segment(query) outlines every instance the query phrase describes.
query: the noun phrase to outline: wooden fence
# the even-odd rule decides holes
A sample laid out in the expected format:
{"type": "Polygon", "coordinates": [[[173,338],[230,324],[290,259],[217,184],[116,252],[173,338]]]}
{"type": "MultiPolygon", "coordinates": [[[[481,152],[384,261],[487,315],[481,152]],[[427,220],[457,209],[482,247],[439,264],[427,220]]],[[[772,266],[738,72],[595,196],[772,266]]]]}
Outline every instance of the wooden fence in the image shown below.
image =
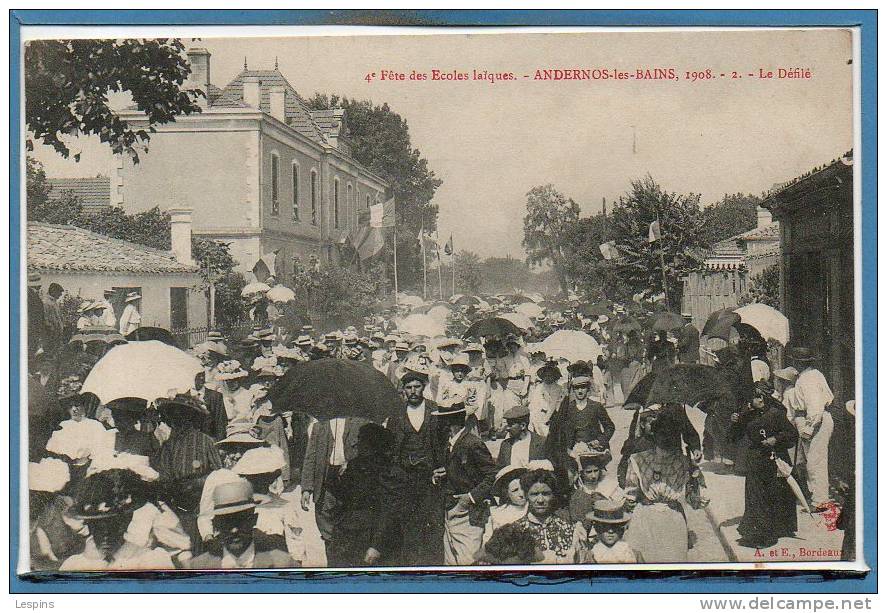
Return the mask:
{"type": "Polygon", "coordinates": [[[682,312],[690,313],[693,318],[693,323],[700,331],[711,313],[719,309],[737,306],[739,298],[747,291],[748,280],[746,271],[706,271],[691,273],[684,279],[682,301],[682,312]]]}

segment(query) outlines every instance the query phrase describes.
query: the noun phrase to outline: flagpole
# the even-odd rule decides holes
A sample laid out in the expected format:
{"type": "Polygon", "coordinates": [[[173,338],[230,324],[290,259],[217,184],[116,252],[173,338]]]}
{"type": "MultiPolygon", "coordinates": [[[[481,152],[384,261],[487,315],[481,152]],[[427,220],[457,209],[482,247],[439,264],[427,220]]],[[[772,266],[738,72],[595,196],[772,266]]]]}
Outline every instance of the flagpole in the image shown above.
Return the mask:
{"type": "Polygon", "coordinates": [[[393,255],[394,263],[393,261],[394,271],[394,293],[395,291],[394,302],[396,308],[398,301],[398,281],[397,258],[397,244],[396,221],[395,223],[393,233],[393,255]]]}
{"type": "Polygon", "coordinates": [[[450,245],[451,251],[451,262],[452,282],[452,286],[451,297],[455,295],[456,269],[456,260],[454,244],[451,233],[450,245]]]}
{"type": "Polygon", "coordinates": [[[671,307],[669,299],[667,280],[665,269],[664,250],[662,242],[663,231],[660,219],[659,208],[657,205],[656,210],[657,227],[659,228],[660,235],[659,239],[660,245],[660,249],[659,251],[663,284],[663,290],[664,290],[666,306],[669,308],[671,307]]]}
{"type": "Polygon", "coordinates": [[[423,300],[427,300],[427,278],[426,255],[426,243],[424,231],[424,223],[422,224],[420,238],[421,236],[421,244],[423,267],[423,300]]]}
{"type": "Polygon", "coordinates": [[[438,262],[439,291],[439,298],[441,301],[443,297],[442,292],[442,270],[441,272],[442,264],[442,259],[440,253],[440,241],[439,234],[436,230],[436,234],[435,232],[437,242],[436,247],[436,251],[438,262]]]}

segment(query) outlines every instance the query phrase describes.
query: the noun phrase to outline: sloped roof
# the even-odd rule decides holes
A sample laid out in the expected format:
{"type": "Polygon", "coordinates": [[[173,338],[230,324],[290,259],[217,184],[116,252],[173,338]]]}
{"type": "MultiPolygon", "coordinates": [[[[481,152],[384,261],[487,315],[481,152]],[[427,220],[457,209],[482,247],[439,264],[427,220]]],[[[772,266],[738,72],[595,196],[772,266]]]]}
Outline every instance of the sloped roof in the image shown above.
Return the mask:
{"type": "Polygon", "coordinates": [[[29,270],[84,272],[164,273],[197,273],[198,267],[179,263],[172,252],[160,250],[106,236],[73,226],[28,222],[27,227],[27,264],[29,270]]]}
{"type": "Polygon", "coordinates": [[[110,207],[110,179],[106,176],[98,176],[96,177],[64,178],[46,178],[50,189],[48,196],[50,201],[62,198],[64,194],[69,193],[78,198],[86,212],[98,212],[110,207]]]}
{"type": "Polygon", "coordinates": [[[318,143],[326,144],[324,130],[318,125],[304,101],[278,70],[243,70],[229,83],[224,87],[220,94],[211,101],[210,106],[215,107],[229,107],[242,108],[246,106],[243,101],[243,81],[245,77],[257,77],[260,82],[260,108],[263,112],[270,113],[270,92],[272,88],[282,86],[287,90],[285,109],[286,123],[302,134],[318,143]]]}
{"type": "Polygon", "coordinates": [[[742,240],[746,241],[751,240],[778,240],[780,235],[780,227],[778,222],[774,222],[761,228],[756,228],[732,237],[735,240],[742,240]]]}

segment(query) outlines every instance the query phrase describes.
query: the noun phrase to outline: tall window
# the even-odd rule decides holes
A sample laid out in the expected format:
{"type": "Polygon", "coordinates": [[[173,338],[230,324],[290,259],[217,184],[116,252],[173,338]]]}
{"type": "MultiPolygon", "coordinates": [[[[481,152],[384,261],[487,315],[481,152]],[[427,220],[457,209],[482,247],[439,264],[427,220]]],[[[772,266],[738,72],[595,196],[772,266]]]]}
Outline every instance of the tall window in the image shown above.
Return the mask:
{"type": "Polygon", "coordinates": [[[271,159],[271,215],[275,216],[279,216],[279,158],[276,154],[272,154],[271,159]]]}
{"type": "Polygon", "coordinates": [[[311,222],[313,225],[317,225],[317,172],[312,169],[310,177],[310,187],[311,209],[311,222]]]}
{"type": "Polygon", "coordinates": [[[346,206],[348,222],[347,226],[348,225],[353,226],[354,213],[353,208],[354,210],[353,190],[352,185],[348,183],[347,188],[347,195],[346,206]]]}
{"type": "Polygon", "coordinates": [[[369,193],[368,195],[367,193],[365,203],[366,201],[365,208],[367,210],[369,210],[370,206],[371,199],[369,193]]]}
{"type": "Polygon", "coordinates": [[[334,182],[334,195],[333,193],[334,200],[333,204],[334,214],[334,228],[339,228],[339,181],[337,178],[334,182]]]}
{"type": "Polygon", "coordinates": [[[300,220],[299,213],[299,198],[300,200],[299,185],[300,180],[299,173],[299,167],[295,162],[292,166],[292,208],[293,220],[297,222],[300,220]]]}

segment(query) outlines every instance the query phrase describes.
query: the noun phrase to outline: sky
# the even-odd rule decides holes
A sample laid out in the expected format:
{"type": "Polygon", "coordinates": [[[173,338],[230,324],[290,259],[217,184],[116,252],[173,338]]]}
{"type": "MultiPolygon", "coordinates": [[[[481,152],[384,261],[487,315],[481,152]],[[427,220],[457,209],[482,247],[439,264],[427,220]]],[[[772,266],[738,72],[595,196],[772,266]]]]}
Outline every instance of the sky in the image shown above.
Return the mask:
{"type": "MultiPolygon", "coordinates": [[[[272,69],[276,58],[281,72],[305,99],[320,91],[387,104],[408,121],[412,142],[443,183],[435,195],[441,237],[453,234],[456,250],[468,249],[482,256],[525,256],[521,243],[527,193],[532,187],[549,183],[580,204],[584,216],[600,212],[603,198],[610,204],[629,189],[631,179],[649,174],[669,191],[701,194],[703,204],[714,202],[727,193],[744,192],[758,194],[837,157],[852,148],[852,44],[849,30],[812,30],[591,32],[577,33],[488,33],[393,36],[363,36],[202,38],[197,44],[211,51],[211,81],[221,88],[242,69],[245,57],[250,69],[272,69]],[[536,69],[605,69],[635,74],[638,69],[674,68],[680,80],[533,80],[536,69]],[[516,81],[381,81],[381,71],[430,73],[434,70],[510,72],[518,76],[516,81]],[[760,70],[777,72],[780,67],[810,69],[810,79],[760,79],[760,70]],[[713,80],[685,80],[685,72],[712,70],[713,80]]],[[[34,155],[44,163],[48,176],[90,176],[109,173],[111,155],[96,139],[79,139],[72,148],[82,152],[80,163],[62,159],[50,149],[38,145],[34,155]]]]}

